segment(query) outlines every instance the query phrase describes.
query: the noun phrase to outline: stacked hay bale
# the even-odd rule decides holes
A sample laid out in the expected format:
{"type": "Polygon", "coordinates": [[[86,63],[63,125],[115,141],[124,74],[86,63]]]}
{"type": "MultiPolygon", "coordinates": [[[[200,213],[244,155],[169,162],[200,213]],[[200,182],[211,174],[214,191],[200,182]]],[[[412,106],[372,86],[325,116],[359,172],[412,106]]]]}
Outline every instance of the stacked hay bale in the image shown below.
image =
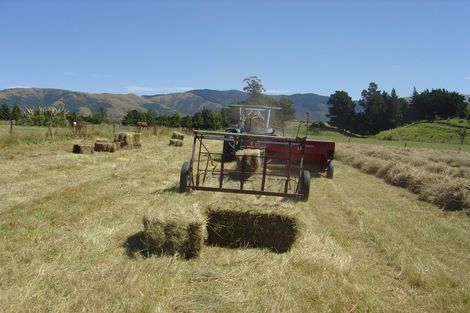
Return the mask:
{"type": "Polygon", "coordinates": [[[174,206],[164,210],[150,210],[143,219],[144,231],[144,245],[150,254],[158,254],[174,255],[188,259],[198,257],[202,248],[205,235],[206,220],[196,208],[184,208],[180,206],[174,206]]]}
{"type": "Polygon", "coordinates": [[[183,134],[179,132],[174,131],[170,140],[169,141],[169,145],[171,145],[179,147],[183,146],[184,134],[183,134]]]}
{"type": "Polygon", "coordinates": [[[82,154],[92,154],[94,150],[92,145],[90,144],[75,144],[73,147],[72,151],[73,153],[82,154]]]}
{"type": "Polygon", "coordinates": [[[207,228],[208,235],[207,244],[212,245],[235,248],[238,247],[250,247],[267,248],[274,252],[282,253],[288,251],[296,240],[298,236],[299,221],[294,212],[290,210],[285,210],[278,208],[264,208],[261,210],[257,208],[236,207],[228,208],[221,206],[211,206],[207,212],[208,223],[207,228]]]}
{"type": "Polygon", "coordinates": [[[118,148],[127,149],[140,148],[141,146],[141,135],[138,133],[120,133],[114,137],[114,142],[118,148]]]}
{"type": "Polygon", "coordinates": [[[242,149],[244,150],[239,150],[235,152],[236,162],[236,168],[241,174],[242,170],[244,173],[243,177],[239,177],[244,180],[251,176],[251,174],[255,172],[259,168],[263,158],[264,154],[264,150],[258,149],[242,149]]]}
{"type": "Polygon", "coordinates": [[[94,145],[94,151],[99,152],[110,152],[112,153],[116,151],[116,145],[113,143],[107,141],[109,140],[105,139],[96,139],[96,141],[94,145]]]}

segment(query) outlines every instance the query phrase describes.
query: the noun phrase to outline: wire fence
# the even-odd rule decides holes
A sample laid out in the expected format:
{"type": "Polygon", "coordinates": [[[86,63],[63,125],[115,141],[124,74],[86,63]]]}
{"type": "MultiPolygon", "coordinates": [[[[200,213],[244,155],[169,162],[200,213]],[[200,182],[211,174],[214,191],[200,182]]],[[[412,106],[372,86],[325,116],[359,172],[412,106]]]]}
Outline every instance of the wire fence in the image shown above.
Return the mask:
{"type": "Polygon", "coordinates": [[[5,146],[24,143],[27,144],[36,144],[44,142],[51,142],[77,139],[86,140],[93,140],[97,138],[104,138],[113,139],[115,135],[124,132],[137,132],[144,136],[156,136],[165,135],[174,131],[181,131],[189,134],[192,133],[192,129],[182,128],[174,128],[163,126],[137,127],[138,126],[125,126],[118,124],[95,124],[83,123],[71,125],[67,127],[39,126],[32,126],[16,125],[14,121],[0,121],[0,146],[5,146]]]}

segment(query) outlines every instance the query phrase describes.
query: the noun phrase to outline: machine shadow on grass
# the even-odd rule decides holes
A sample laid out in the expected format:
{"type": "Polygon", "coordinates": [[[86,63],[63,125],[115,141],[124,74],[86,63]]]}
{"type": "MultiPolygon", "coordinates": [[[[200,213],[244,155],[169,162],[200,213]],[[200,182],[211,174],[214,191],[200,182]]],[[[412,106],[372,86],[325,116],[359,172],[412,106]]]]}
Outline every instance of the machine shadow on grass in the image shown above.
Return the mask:
{"type": "Polygon", "coordinates": [[[155,194],[172,193],[179,193],[179,186],[176,184],[172,186],[169,186],[163,189],[159,189],[152,192],[151,193],[151,194],[155,194]]]}

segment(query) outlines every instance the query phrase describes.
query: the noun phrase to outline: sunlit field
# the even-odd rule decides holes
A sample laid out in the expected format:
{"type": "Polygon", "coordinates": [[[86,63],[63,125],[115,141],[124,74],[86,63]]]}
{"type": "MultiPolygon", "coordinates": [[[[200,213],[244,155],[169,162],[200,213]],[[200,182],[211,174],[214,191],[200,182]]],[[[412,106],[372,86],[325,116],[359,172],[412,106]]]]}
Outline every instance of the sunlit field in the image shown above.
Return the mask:
{"type": "MultiPolygon", "coordinates": [[[[312,179],[308,202],[286,201],[280,198],[203,192],[177,193],[181,164],[191,156],[191,135],[186,136],[183,147],[168,146],[169,132],[162,129],[156,137],[151,130],[143,130],[141,149],[83,155],[71,153],[73,143],[92,142],[95,137],[112,139],[113,125],[89,127],[86,140],[72,137],[70,129],[58,129],[53,139],[45,138],[46,128],[15,128],[14,137],[10,138],[7,125],[0,125],[0,311],[7,312],[301,312],[467,312],[470,305],[470,219],[464,211],[444,211],[439,206],[419,200],[419,196],[404,188],[387,184],[384,180],[337,161],[333,180],[327,179],[324,174],[312,179]],[[289,251],[280,253],[254,248],[226,248],[204,245],[198,258],[187,260],[174,256],[130,256],[125,245],[128,238],[143,230],[142,218],[150,209],[167,210],[175,205],[205,212],[208,206],[219,205],[260,210],[288,210],[300,221],[299,236],[289,251]]],[[[339,153],[346,153],[350,146],[338,145],[339,153]]],[[[351,149],[356,149],[356,139],[352,139],[351,149]]]]}

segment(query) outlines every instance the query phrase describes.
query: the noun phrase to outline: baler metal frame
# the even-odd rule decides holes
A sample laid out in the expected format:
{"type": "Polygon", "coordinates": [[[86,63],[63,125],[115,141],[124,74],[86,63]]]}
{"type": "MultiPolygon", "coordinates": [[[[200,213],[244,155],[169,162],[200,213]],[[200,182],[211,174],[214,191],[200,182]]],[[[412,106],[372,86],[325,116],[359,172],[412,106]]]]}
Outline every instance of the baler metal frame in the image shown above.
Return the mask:
{"type": "Polygon", "coordinates": [[[191,156],[191,160],[184,163],[180,174],[180,193],[195,190],[271,196],[276,196],[288,198],[294,198],[306,201],[309,195],[310,183],[310,172],[304,169],[305,138],[297,138],[277,137],[266,135],[260,135],[241,133],[232,133],[195,130],[194,135],[191,156]],[[260,156],[261,172],[247,172],[245,168],[246,156],[242,156],[241,170],[225,169],[226,160],[223,153],[211,152],[204,143],[205,140],[216,140],[230,143],[234,146],[238,144],[241,149],[258,149],[263,150],[266,146],[279,145],[288,145],[288,158],[270,157],[264,155],[260,156]],[[284,180],[283,191],[272,191],[266,190],[266,181],[271,179],[284,180]],[[261,182],[258,189],[252,190],[245,189],[245,182],[252,176],[261,177],[261,182]],[[240,177],[238,188],[230,188],[224,187],[224,179],[228,175],[240,177]],[[205,186],[207,175],[218,176],[218,186],[205,186]],[[267,171],[275,165],[283,167],[280,174],[267,171]],[[294,149],[299,156],[298,164],[294,164],[292,156],[294,149]],[[205,164],[200,163],[205,157],[205,164]],[[216,161],[214,157],[221,157],[216,161]],[[221,163],[218,169],[217,162],[221,163]]]}

